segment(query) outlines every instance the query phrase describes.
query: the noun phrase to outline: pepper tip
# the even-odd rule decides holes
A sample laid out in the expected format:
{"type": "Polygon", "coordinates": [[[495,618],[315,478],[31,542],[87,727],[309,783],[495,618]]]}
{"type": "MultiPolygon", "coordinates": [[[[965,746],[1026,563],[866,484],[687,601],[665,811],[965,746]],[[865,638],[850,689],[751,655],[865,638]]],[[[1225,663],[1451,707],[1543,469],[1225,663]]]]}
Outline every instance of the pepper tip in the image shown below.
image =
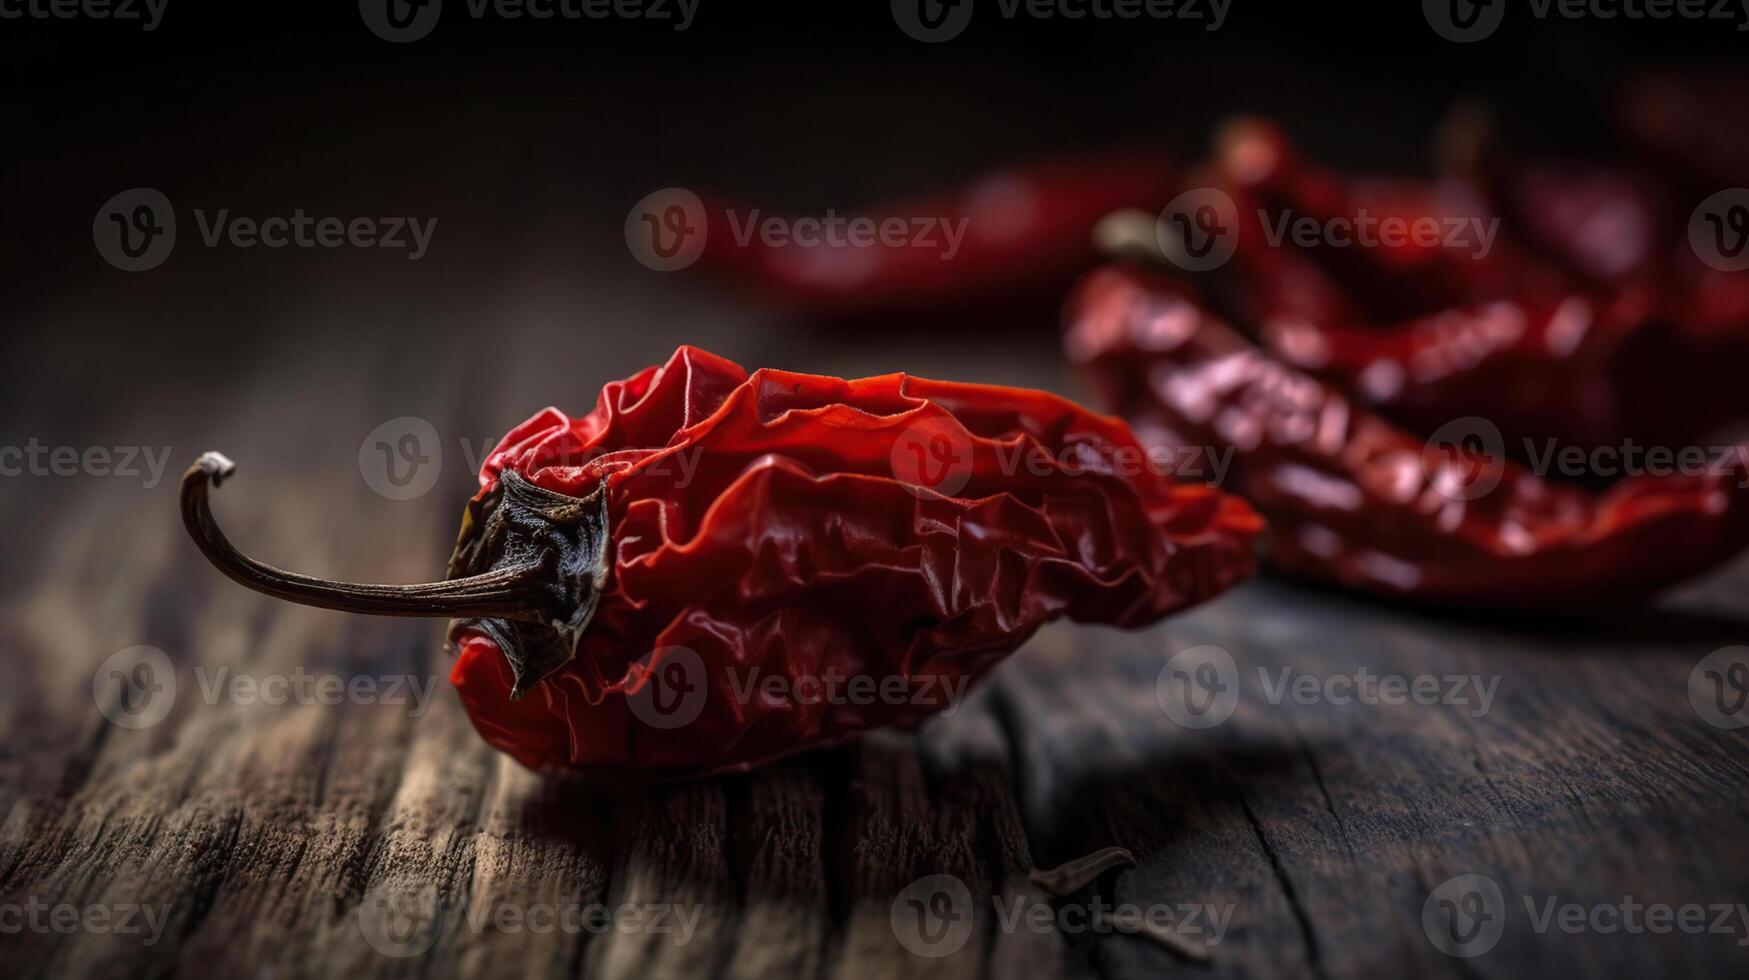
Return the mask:
{"type": "Polygon", "coordinates": [[[200,456],[195,463],[195,467],[208,477],[216,488],[223,480],[231,476],[235,471],[236,467],[235,463],[221,453],[214,451],[207,451],[200,456]]]}

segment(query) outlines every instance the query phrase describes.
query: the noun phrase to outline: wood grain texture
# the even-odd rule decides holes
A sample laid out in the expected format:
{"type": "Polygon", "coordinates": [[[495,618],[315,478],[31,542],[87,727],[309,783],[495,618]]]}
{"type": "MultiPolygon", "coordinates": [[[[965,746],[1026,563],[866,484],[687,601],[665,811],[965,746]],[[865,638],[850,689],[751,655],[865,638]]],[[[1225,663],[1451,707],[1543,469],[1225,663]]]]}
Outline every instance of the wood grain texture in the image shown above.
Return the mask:
{"type": "MultiPolygon", "coordinates": [[[[9,681],[0,687],[0,915],[38,907],[152,912],[152,936],[54,923],[0,931],[0,961],[10,976],[415,976],[784,977],[1157,976],[1708,976],[1749,972],[1749,923],[1703,935],[1537,931],[1525,903],[1749,903],[1749,735],[1708,725],[1688,703],[1688,676],[1703,655],[1749,637],[1749,567],[1735,567],[1658,610],[1569,619],[1440,616],[1264,581],[1154,629],[1133,633],[1059,626],[1045,630],[948,717],[740,775],[630,792],[533,776],[481,744],[447,684],[440,624],[358,619],[275,603],[233,587],[204,564],[176,526],[171,481],[151,492],[99,486],[25,488],[40,567],[9,570],[0,629],[9,681]],[[1489,705],[1270,703],[1281,670],[1322,681],[1364,670],[1374,675],[1476,676],[1494,685],[1489,705]],[[1422,911],[1436,885],[1472,872],[1500,886],[1505,931],[1493,950],[1472,960],[1448,957],[1427,938],[1422,911]],[[1212,729],[1183,728],[1161,708],[1160,671],[1177,651],[1212,643],[1231,655],[1238,683],[1236,711],[1212,729]],[[413,678],[433,693],[422,703],[259,704],[207,692],[222,669],[232,677],[413,678]],[[163,722],[134,731],[105,720],[122,687],[98,672],[110,654],[141,643],[163,650],[175,667],[176,698],[163,722]],[[945,957],[918,956],[914,881],[950,875],[966,904],[922,905],[969,923],[964,945],[945,957]],[[1067,898],[1046,895],[1028,873],[1118,844],[1138,859],[1067,898]],[[1178,929],[1166,942],[1135,928],[1084,929],[1099,907],[1166,910],[1178,929]],[[665,928],[594,925],[585,913],[666,908],[665,928]]],[[[287,380],[306,356],[287,349],[267,361],[232,407],[196,425],[180,407],[140,408],[141,425],[177,448],[176,467],[206,448],[230,449],[243,468],[214,504],[239,543],[284,566],[382,580],[418,580],[440,567],[467,481],[457,452],[440,492],[399,504],[370,493],[349,454],[376,421],[412,412],[365,367],[321,393],[314,419],[277,407],[315,404],[287,380]]],[[[417,406],[450,438],[527,409],[526,390],[558,390],[566,369],[533,359],[523,381],[417,406]]],[[[440,358],[418,370],[442,379],[455,369],[440,358]]]]}

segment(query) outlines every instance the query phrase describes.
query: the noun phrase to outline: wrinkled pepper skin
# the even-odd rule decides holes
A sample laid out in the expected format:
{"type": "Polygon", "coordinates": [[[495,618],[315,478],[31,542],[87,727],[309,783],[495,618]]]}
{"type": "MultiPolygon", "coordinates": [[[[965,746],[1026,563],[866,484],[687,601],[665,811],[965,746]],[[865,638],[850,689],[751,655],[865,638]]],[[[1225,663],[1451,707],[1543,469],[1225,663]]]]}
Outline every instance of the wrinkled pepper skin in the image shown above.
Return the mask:
{"type": "Polygon", "coordinates": [[[1749,471],[1740,448],[1702,473],[1626,477],[1600,494],[1546,481],[1509,460],[1427,443],[1354,404],[1325,384],[1261,351],[1198,305],[1180,284],[1125,267],[1108,267],[1085,278],[1068,305],[1066,347],[1071,360],[1089,369],[1108,407],[1129,419],[1143,441],[1233,451],[1227,486],[1251,500],[1271,523],[1271,566],[1287,574],[1385,596],[1436,603],[1531,607],[1641,598],[1707,570],[1749,546],[1749,471]]]}
{"type": "Polygon", "coordinates": [[[850,381],[771,370],[752,372],[695,348],[683,347],[667,363],[606,386],[592,412],[577,419],[548,408],[508,434],[482,464],[482,497],[510,470],[545,490],[580,497],[606,482],[611,574],[575,659],[512,701],[513,674],[491,637],[461,628],[452,681],[485,740],[533,769],[575,771],[614,781],[650,781],[745,767],[882,726],[911,724],[953,705],[943,695],[982,675],[1052,618],[1136,628],[1218,594],[1250,575],[1261,521],[1245,502],[1210,488],[1080,466],[1004,464],[1016,450],[1035,450],[1031,460],[1109,460],[1141,449],[1126,425],[1042,392],[924,380],[899,374],[850,381]],[[902,680],[909,696],[856,704],[742,692],[775,674],[790,691],[829,675],[902,680]],[[648,704],[658,704],[689,721],[649,723],[648,704]]]}

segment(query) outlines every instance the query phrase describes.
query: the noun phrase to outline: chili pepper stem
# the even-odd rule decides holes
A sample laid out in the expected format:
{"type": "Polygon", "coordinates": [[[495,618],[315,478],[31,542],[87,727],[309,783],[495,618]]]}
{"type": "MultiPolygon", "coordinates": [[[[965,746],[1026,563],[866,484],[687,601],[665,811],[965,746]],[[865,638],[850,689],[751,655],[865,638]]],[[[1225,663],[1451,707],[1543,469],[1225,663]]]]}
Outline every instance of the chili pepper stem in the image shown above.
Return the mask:
{"type": "Polygon", "coordinates": [[[281,599],[322,608],[372,615],[416,617],[484,617],[542,623],[550,621],[542,594],[533,584],[541,570],[538,563],[512,565],[442,582],[399,585],[346,583],[293,573],[263,563],[238,552],[220,529],[209,506],[209,486],[216,487],[235,473],[235,464],[222,454],[207,451],[183,475],[180,489],[181,511],[186,528],[208,560],[229,577],[247,588],[281,599]]]}

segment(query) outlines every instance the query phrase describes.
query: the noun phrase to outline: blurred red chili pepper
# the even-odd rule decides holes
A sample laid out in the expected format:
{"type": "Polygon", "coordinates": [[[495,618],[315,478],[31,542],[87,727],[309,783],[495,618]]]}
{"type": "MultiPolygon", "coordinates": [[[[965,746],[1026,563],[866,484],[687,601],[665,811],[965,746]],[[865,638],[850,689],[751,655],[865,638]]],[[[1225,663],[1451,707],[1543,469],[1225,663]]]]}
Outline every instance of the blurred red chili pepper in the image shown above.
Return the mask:
{"type": "Polygon", "coordinates": [[[1577,159],[1531,158],[1510,146],[1492,112],[1479,106],[1465,104],[1448,113],[1435,140],[1440,169],[1471,187],[1489,212],[1502,218],[1513,234],[1574,275],[1598,285],[1619,286],[1655,273],[1654,265],[1665,261],[1675,217],[1671,189],[1649,175],[1620,164],[1577,159]]]}
{"type": "Polygon", "coordinates": [[[706,203],[708,231],[702,257],[706,265],[768,301],[804,313],[838,315],[987,303],[1019,290],[1059,291],[1098,260],[1091,231],[1108,213],[1122,207],[1163,208],[1172,196],[1176,172],[1164,156],[1137,153],[1057,159],[984,177],[952,193],[887,205],[866,214],[839,216],[841,234],[830,242],[809,230],[806,242],[796,240],[797,218],[717,203],[706,203]],[[773,220],[784,234],[769,240],[760,228],[773,220]],[[851,222],[861,223],[861,242],[847,240],[851,222]]]}
{"type": "Polygon", "coordinates": [[[1634,73],[1620,83],[1618,97],[1612,101],[1617,126],[1626,137],[1651,154],[1662,171],[1683,176],[1689,190],[1710,192],[1729,187],[1749,185],[1749,72],[1737,67],[1721,70],[1669,69],[1634,73]]]}
{"type": "Polygon", "coordinates": [[[1394,178],[1348,179],[1318,167],[1296,149],[1278,125],[1249,117],[1226,125],[1217,137],[1213,159],[1199,176],[1233,197],[1241,220],[1233,268],[1256,295],[1248,316],[1257,320],[1289,310],[1318,322],[1362,322],[1382,328],[1455,306],[1560,292],[1567,284],[1509,242],[1493,237],[1485,207],[1461,185],[1394,178]],[[1359,228],[1371,228],[1375,239],[1388,221],[1406,233],[1371,244],[1336,240],[1329,228],[1351,229],[1343,237],[1358,239],[1359,228]],[[1306,221],[1316,232],[1305,246],[1292,230],[1306,221]],[[1418,222],[1441,232],[1432,238],[1405,232],[1418,222]]]}
{"type": "Polygon", "coordinates": [[[1583,392],[1598,422],[1580,442],[1619,443],[1624,436],[1682,443],[1749,415],[1749,392],[1738,381],[1749,368],[1749,275],[1708,267],[1689,239],[1689,212],[1676,206],[1684,191],[1664,178],[1617,163],[1531,158],[1510,148],[1490,114],[1472,109],[1453,113],[1443,127],[1442,144],[1446,168],[1470,181],[1507,226],[1588,284],[1589,305],[1608,308],[1593,336],[1591,354],[1567,358],[1568,366],[1589,358],[1589,369],[1550,371],[1547,380],[1583,392]],[[1680,388],[1667,384],[1670,377],[1685,379],[1680,388]]]}
{"type": "Polygon", "coordinates": [[[1287,573],[1382,594],[1423,600],[1517,606],[1640,597],[1700,573],[1749,546],[1749,469],[1741,449],[1709,464],[1706,473],[1627,477],[1600,495],[1544,480],[1493,452],[1470,452],[1426,443],[1352,403],[1319,381],[1268,356],[1200,307],[1181,285],[1115,266],[1092,273],[1077,289],[1069,305],[1066,347],[1070,359],[1089,368],[1108,406],[1129,419],[1144,442],[1233,451],[1229,485],[1255,503],[1272,524],[1271,565],[1287,573]]]}
{"type": "Polygon", "coordinates": [[[1242,500],[1154,472],[1127,425],[1041,392],[889,375],[852,381],[772,370],[753,372],[694,348],[682,347],[667,364],[605,386],[592,413],[576,419],[549,408],[509,433],[487,459],[445,582],[422,586],[352,586],[292,575],[244,558],[227,543],[208,510],[207,487],[229,473],[229,463],[210,453],[183,478],[184,520],[209,559],[239,583],[293,601],[376,614],[457,616],[454,683],[483,738],[530,767],[574,769],[612,779],[647,780],[741,767],[887,725],[911,723],[950,707],[965,687],[1055,617],[1135,628],[1217,594],[1251,574],[1261,521],[1242,500]]]}
{"type": "Polygon", "coordinates": [[[1221,296],[1261,344],[1295,366],[1315,373],[1400,423],[1427,430],[1456,417],[1485,413],[1503,430],[1511,447],[1550,440],[1587,448],[1622,444],[1628,438],[1687,444],[1749,411],[1725,373],[1749,367],[1749,333],[1718,327],[1718,321],[1749,302],[1722,282],[1704,295],[1625,271],[1651,253],[1659,214],[1648,190],[1620,191],[1624,178],[1597,178],[1625,200],[1591,200],[1605,194],[1595,185],[1557,190],[1554,174],[1507,169],[1499,152],[1478,153],[1480,127],[1453,127],[1447,138],[1468,137],[1470,164],[1460,168],[1483,185],[1474,194],[1449,184],[1342,180],[1305,162],[1278,127],[1252,119],[1226,128],[1209,178],[1235,198],[1241,220],[1237,246],[1221,296]],[[1293,220],[1360,222],[1362,215],[1467,232],[1459,247],[1423,240],[1343,248],[1325,242],[1306,248],[1282,237],[1280,227],[1293,220]],[[1624,269],[1616,282],[1588,284],[1551,266],[1509,236],[1491,233],[1501,195],[1541,211],[1510,210],[1511,227],[1529,229],[1573,267],[1624,269]],[[1608,257],[1593,223],[1637,228],[1638,242],[1608,257]],[[1698,382],[1676,397],[1657,397],[1662,375],[1675,374],[1698,382]]]}

